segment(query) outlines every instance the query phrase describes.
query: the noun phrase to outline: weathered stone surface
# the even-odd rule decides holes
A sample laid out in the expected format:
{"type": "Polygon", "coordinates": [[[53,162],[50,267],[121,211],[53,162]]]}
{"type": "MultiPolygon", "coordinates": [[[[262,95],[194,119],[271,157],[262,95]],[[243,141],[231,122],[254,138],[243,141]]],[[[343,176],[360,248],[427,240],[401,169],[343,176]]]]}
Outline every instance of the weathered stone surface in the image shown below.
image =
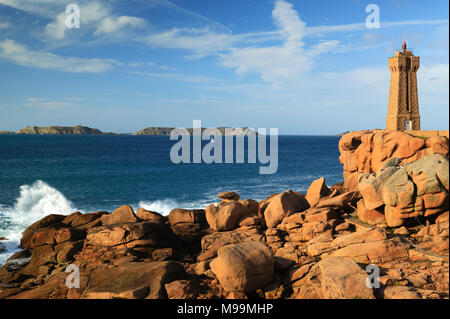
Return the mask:
{"type": "Polygon", "coordinates": [[[231,244],[236,244],[246,242],[257,241],[261,241],[264,239],[264,235],[256,228],[240,228],[233,231],[223,232],[218,232],[207,235],[203,237],[201,241],[202,252],[197,258],[199,261],[206,260],[213,258],[217,255],[217,250],[221,247],[231,244]]]}
{"type": "Polygon", "coordinates": [[[386,233],[384,231],[377,229],[365,229],[349,234],[340,236],[336,238],[331,242],[313,241],[309,244],[307,249],[308,253],[312,256],[316,256],[324,253],[334,251],[347,246],[354,244],[368,243],[369,242],[383,241],[387,239],[386,233]]]}
{"type": "Polygon", "coordinates": [[[151,299],[168,298],[164,286],[167,283],[177,279],[181,279],[184,275],[184,271],[180,264],[173,262],[142,262],[138,263],[130,263],[106,270],[99,270],[92,273],[89,285],[85,292],[85,298],[103,299],[124,298],[128,299],[143,298],[151,299]]]}
{"type": "Polygon", "coordinates": [[[57,263],[64,263],[73,261],[74,259],[75,254],[76,254],[81,251],[83,247],[84,241],[76,241],[74,242],[68,242],[58,245],[55,247],[56,255],[56,259],[57,263]]]}
{"type": "Polygon", "coordinates": [[[136,216],[140,219],[142,220],[146,220],[153,221],[159,223],[165,223],[167,220],[167,218],[160,214],[160,213],[147,210],[143,208],[138,208],[136,212],[136,216]]]}
{"type": "Polygon", "coordinates": [[[368,210],[374,210],[384,205],[382,193],[382,188],[384,183],[400,168],[396,166],[401,160],[395,158],[385,163],[392,164],[384,167],[375,173],[370,174],[364,173],[360,175],[358,182],[358,188],[364,200],[365,205],[368,210]]]}
{"type": "Polygon", "coordinates": [[[359,192],[350,191],[340,195],[333,197],[324,199],[318,202],[316,205],[317,208],[329,207],[342,208],[346,208],[350,204],[354,205],[359,200],[360,196],[359,192]]]}
{"type": "Polygon", "coordinates": [[[293,290],[293,294],[291,298],[300,299],[360,299],[373,299],[374,297],[372,289],[367,288],[365,284],[367,276],[366,272],[358,266],[355,262],[350,259],[341,257],[327,257],[318,263],[300,267],[296,272],[299,272],[297,280],[292,284],[293,290]]]}
{"type": "Polygon", "coordinates": [[[65,217],[62,221],[62,223],[69,225],[71,224],[74,219],[78,217],[84,215],[80,212],[75,212],[65,217]]]}
{"type": "Polygon", "coordinates": [[[235,229],[238,225],[241,220],[247,217],[252,216],[257,216],[259,207],[258,203],[255,201],[249,199],[244,201],[238,201],[234,200],[218,203],[217,206],[214,203],[206,207],[206,218],[209,225],[212,229],[219,231],[226,231],[235,229]]]}
{"type": "Polygon", "coordinates": [[[172,282],[164,285],[169,299],[193,299],[197,297],[197,288],[193,286],[191,282],[187,280],[177,280],[172,282]]]}
{"type": "Polygon", "coordinates": [[[306,199],[311,207],[315,206],[319,201],[320,199],[325,197],[331,194],[330,190],[327,186],[325,182],[325,178],[323,176],[322,178],[315,180],[309,187],[307,191],[306,198],[306,199]]]}
{"type": "Polygon", "coordinates": [[[273,228],[277,226],[284,218],[294,213],[298,212],[303,211],[309,208],[310,206],[304,195],[289,190],[274,196],[269,199],[268,204],[263,212],[265,220],[267,227],[273,228]]]}
{"type": "Polygon", "coordinates": [[[267,285],[272,281],[274,268],[272,252],[266,245],[260,242],[249,242],[239,244],[229,245],[219,249],[217,258],[213,260],[210,264],[211,269],[217,277],[222,287],[229,292],[234,292],[234,291],[247,293],[252,292],[267,285]]]}
{"type": "Polygon", "coordinates": [[[385,205],[385,210],[386,220],[389,226],[394,227],[403,225],[407,219],[414,218],[418,216],[436,216],[448,210],[449,201],[448,190],[448,174],[449,166],[448,159],[439,154],[434,154],[423,158],[411,164],[407,164],[390,177],[383,185],[382,195],[385,205]]]}
{"type": "Polygon", "coordinates": [[[101,218],[102,224],[106,226],[107,225],[111,225],[125,223],[132,223],[137,222],[138,219],[133,210],[130,206],[126,205],[120,207],[115,210],[110,214],[103,215],[101,218]]]}
{"type": "Polygon", "coordinates": [[[175,234],[183,241],[188,244],[192,245],[197,243],[199,247],[201,238],[205,235],[205,229],[209,228],[205,215],[205,210],[193,210],[177,209],[173,209],[169,215],[170,226],[174,234],[175,234]]]}
{"type": "Polygon", "coordinates": [[[388,286],[383,289],[383,295],[384,299],[421,299],[419,294],[410,287],[402,286],[388,286]]]}
{"type": "Polygon", "coordinates": [[[36,222],[31,225],[22,233],[22,237],[20,245],[21,247],[26,249],[30,248],[33,244],[33,238],[36,231],[53,225],[62,222],[66,216],[62,215],[52,214],[46,216],[40,220],[36,222]]]}
{"type": "Polygon", "coordinates": [[[196,210],[178,209],[174,209],[170,212],[169,216],[169,220],[172,226],[180,223],[206,223],[205,210],[200,209],[196,210]]]}
{"type": "Polygon", "coordinates": [[[344,186],[350,190],[358,190],[358,178],[361,173],[372,173],[378,171],[390,158],[399,158],[403,164],[412,162],[429,155],[434,154],[441,154],[448,158],[449,150],[448,130],[445,136],[429,136],[423,131],[415,131],[410,134],[416,134],[422,137],[415,137],[405,132],[397,132],[382,130],[375,130],[373,131],[363,131],[353,132],[343,135],[339,143],[339,149],[341,153],[339,160],[344,166],[344,186]]]}
{"type": "Polygon", "coordinates": [[[356,264],[355,262],[348,258],[338,257],[329,257],[317,263],[321,273],[321,284],[323,297],[327,299],[352,299],[356,298],[365,299],[374,299],[374,297],[372,289],[366,287],[366,283],[367,273],[356,264]]]}
{"type": "Polygon", "coordinates": [[[331,253],[331,256],[338,256],[350,258],[359,263],[373,263],[386,262],[398,259],[405,259],[409,257],[407,246],[396,239],[390,239],[388,240],[350,244],[331,253]]]}
{"type": "Polygon", "coordinates": [[[365,130],[367,131],[354,131],[343,135],[340,140],[338,145],[339,149],[342,153],[346,151],[353,151],[357,149],[360,145],[362,143],[361,138],[364,135],[370,133],[370,131],[365,130]]]}
{"type": "Polygon", "coordinates": [[[311,208],[304,212],[304,221],[305,223],[314,222],[318,221],[325,222],[329,221],[338,217],[339,210],[333,207],[325,207],[321,208],[311,208]]]}
{"type": "Polygon", "coordinates": [[[86,214],[82,214],[78,216],[75,217],[70,224],[72,227],[79,228],[82,226],[89,224],[97,220],[100,222],[100,218],[104,215],[108,213],[104,211],[97,211],[99,212],[95,212],[86,214]]]}
{"type": "Polygon", "coordinates": [[[373,171],[378,171],[387,159],[394,158],[406,159],[412,156],[425,146],[425,140],[421,138],[417,138],[402,132],[381,132],[379,133],[374,133],[374,136],[367,135],[362,137],[362,142],[367,141],[373,145],[372,154],[372,167],[373,171]]]}
{"type": "Polygon", "coordinates": [[[366,208],[364,199],[362,199],[358,201],[357,206],[357,212],[359,219],[367,223],[371,224],[375,224],[385,220],[384,210],[384,206],[380,208],[370,210],[366,208]]]}
{"type": "Polygon", "coordinates": [[[309,241],[319,236],[328,230],[332,229],[334,223],[330,222],[314,221],[316,222],[311,222],[303,224],[301,228],[293,229],[289,232],[289,240],[296,242],[304,242],[309,241]]]}
{"type": "Polygon", "coordinates": [[[291,269],[288,274],[287,277],[288,281],[294,285],[295,285],[295,282],[301,279],[306,275],[307,275],[309,271],[314,265],[314,263],[309,263],[299,266],[297,266],[291,269]]]}
{"type": "Polygon", "coordinates": [[[235,192],[230,191],[226,191],[219,194],[216,196],[222,199],[222,202],[232,201],[236,201],[240,200],[240,196],[235,192]]]}
{"type": "Polygon", "coordinates": [[[283,271],[289,268],[296,263],[293,260],[289,259],[279,256],[274,256],[274,266],[276,270],[283,271]]]}
{"type": "Polygon", "coordinates": [[[98,246],[111,247],[129,243],[136,240],[145,239],[147,245],[155,245],[157,246],[166,244],[170,239],[166,230],[159,224],[152,221],[145,221],[132,224],[128,223],[120,225],[117,224],[109,226],[102,226],[91,229],[86,236],[86,241],[89,245],[98,246]]]}
{"type": "Polygon", "coordinates": [[[47,228],[36,232],[33,237],[33,242],[32,247],[47,245],[51,245],[55,244],[55,238],[57,231],[55,228],[47,228]]]}
{"type": "Polygon", "coordinates": [[[65,298],[67,293],[67,287],[65,287],[65,280],[68,273],[60,272],[48,277],[46,282],[36,288],[20,292],[7,298],[16,299],[50,299],[54,298],[56,299],[65,298]]]}

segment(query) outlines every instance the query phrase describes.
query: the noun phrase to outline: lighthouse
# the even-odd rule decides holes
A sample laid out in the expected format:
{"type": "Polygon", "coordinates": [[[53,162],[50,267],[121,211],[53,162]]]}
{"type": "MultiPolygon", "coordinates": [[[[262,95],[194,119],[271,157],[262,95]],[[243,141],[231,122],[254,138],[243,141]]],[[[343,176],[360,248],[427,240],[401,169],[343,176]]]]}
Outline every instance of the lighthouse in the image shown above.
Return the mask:
{"type": "Polygon", "coordinates": [[[420,130],[420,119],[418,103],[417,74],[420,64],[420,57],[414,56],[411,50],[407,48],[406,42],[403,42],[401,51],[395,52],[394,57],[390,57],[388,61],[389,69],[391,73],[388,111],[386,123],[386,129],[395,131],[414,130],[420,130]]]}

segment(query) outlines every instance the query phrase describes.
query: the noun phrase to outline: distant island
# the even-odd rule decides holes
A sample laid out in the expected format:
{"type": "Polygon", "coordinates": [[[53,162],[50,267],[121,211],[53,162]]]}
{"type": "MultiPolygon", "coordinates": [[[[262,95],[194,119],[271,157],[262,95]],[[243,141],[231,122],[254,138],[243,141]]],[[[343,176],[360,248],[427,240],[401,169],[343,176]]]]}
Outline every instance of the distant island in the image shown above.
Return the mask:
{"type": "MultiPolygon", "coordinates": [[[[132,135],[170,135],[171,131],[175,129],[177,129],[173,127],[148,127],[135,133],[132,135]]],[[[230,127],[217,127],[217,128],[221,133],[221,134],[225,136],[226,135],[231,136],[242,135],[244,134],[240,132],[244,132],[248,129],[247,127],[243,127],[235,129],[230,128],[234,130],[230,133],[229,133],[225,131],[225,130],[230,127]]],[[[194,134],[193,133],[193,129],[191,128],[186,128],[190,135],[194,134]]],[[[201,128],[201,132],[203,133],[203,131],[207,128],[201,128]]],[[[253,129],[249,129],[250,132],[254,132],[256,133],[253,129]]]]}
{"type": "MultiPolygon", "coordinates": [[[[135,133],[121,133],[103,132],[98,129],[79,125],[77,126],[47,126],[43,127],[33,126],[28,126],[16,132],[10,131],[0,131],[0,134],[8,134],[12,135],[16,134],[23,135],[151,135],[168,136],[176,127],[147,127],[135,133]]],[[[227,127],[218,127],[217,129],[220,131],[222,135],[243,135],[239,132],[245,132],[248,127],[243,127],[235,129],[230,133],[226,132],[227,127]]],[[[191,136],[193,132],[193,128],[186,128],[191,136]]],[[[205,128],[201,128],[202,134],[205,128]]],[[[252,132],[255,130],[248,129],[252,132]]]]}
{"type": "Polygon", "coordinates": [[[49,126],[43,127],[31,126],[27,126],[23,129],[17,131],[17,134],[22,134],[53,135],[101,135],[105,133],[97,129],[82,126],[78,126],[71,127],[63,126],[49,126]]]}

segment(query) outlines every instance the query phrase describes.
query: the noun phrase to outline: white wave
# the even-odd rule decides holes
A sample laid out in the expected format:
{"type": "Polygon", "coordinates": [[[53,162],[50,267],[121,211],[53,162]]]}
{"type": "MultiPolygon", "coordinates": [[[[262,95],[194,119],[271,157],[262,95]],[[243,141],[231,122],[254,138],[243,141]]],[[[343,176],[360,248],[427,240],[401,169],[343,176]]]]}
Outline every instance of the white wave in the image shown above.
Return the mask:
{"type": "Polygon", "coordinates": [[[39,180],[30,185],[24,185],[20,186],[20,194],[13,208],[6,211],[5,215],[10,218],[11,222],[17,225],[28,226],[38,220],[50,214],[69,214],[77,210],[73,208],[73,204],[60,192],[43,181],[39,180]]]}
{"type": "Polygon", "coordinates": [[[157,212],[165,216],[169,215],[170,211],[175,208],[182,208],[175,200],[171,199],[164,199],[166,200],[146,201],[140,201],[138,205],[138,206],[143,208],[147,210],[157,212]]]}
{"type": "Polygon", "coordinates": [[[179,202],[173,199],[163,199],[165,200],[145,201],[141,201],[138,203],[138,207],[141,207],[147,210],[157,212],[165,216],[169,215],[170,211],[175,208],[190,209],[204,209],[207,205],[211,203],[211,201],[207,200],[192,202],[179,202]]]}
{"type": "Polygon", "coordinates": [[[76,211],[72,204],[60,191],[39,180],[30,185],[24,185],[20,186],[20,193],[13,207],[8,207],[2,206],[2,211],[0,214],[0,227],[0,237],[6,237],[9,241],[3,241],[3,246],[6,248],[6,252],[0,253],[0,265],[13,253],[17,251],[23,230],[30,225],[35,222],[50,214],[69,214],[76,211]]]}
{"type": "Polygon", "coordinates": [[[0,241],[0,266],[4,264],[9,257],[16,252],[20,250],[19,245],[18,247],[19,242],[16,240],[8,240],[4,241],[0,241]]]}

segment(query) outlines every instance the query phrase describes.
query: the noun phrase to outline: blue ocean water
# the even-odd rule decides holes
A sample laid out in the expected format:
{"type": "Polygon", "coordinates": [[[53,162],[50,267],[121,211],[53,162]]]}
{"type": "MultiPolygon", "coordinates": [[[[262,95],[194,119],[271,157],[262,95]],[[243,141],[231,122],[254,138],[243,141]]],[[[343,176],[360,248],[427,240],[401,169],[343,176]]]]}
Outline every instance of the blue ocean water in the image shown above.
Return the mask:
{"type": "MultiPolygon", "coordinates": [[[[325,176],[328,186],[342,181],[342,166],[339,162],[338,136],[278,136],[278,171],[272,175],[259,175],[260,163],[226,164],[174,164],[170,159],[170,149],[177,142],[170,140],[168,136],[78,136],[0,135],[0,237],[4,236],[9,240],[6,244],[9,253],[15,249],[22,230],[35,221],[51,213],[69,214],[75,211],[88,212],[99,210],[111,211],[121,205],[128,204],[136,208],[141,207],[167,214],[174,208],[200,208],[217,201],[215,195],[223,191],[236,191],[242,198],[263,199],[275,193],[290,189],[304,193],[314,179],[325,176]]],[[[6,255],[0,256],[0,264],[5,261],[6,255]]]]}

